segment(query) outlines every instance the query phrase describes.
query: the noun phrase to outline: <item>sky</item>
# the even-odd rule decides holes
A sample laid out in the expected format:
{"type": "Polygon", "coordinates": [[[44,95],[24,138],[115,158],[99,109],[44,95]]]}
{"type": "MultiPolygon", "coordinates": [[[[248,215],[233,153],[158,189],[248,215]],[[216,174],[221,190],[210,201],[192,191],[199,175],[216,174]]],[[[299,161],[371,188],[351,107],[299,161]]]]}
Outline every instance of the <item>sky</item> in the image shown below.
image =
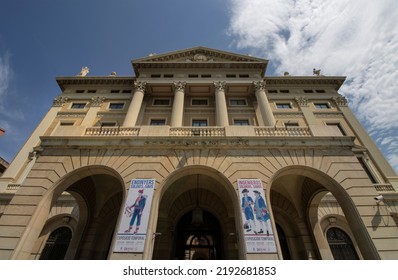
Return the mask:
{"type": "Polygon", "coordinates": [[[346,81],[339,92],[348,99],[350,107],[385,155],[394,169],[398,171],[398,60],[398,2],[394,0],[234,0],[144,0],[85,0],[17,0],[2,2],[0,12],[0,127],[7,131],[0,139],[0,156],[10,162],[51,106],[54,98],[61,92],[54,78],[61,76],[75,76],[84,65],[89,67],[91,76],[106,76],[115,71],[118,76],[132,76],[131,59],[144,57],[151,53],[163,53],[198,46],[202,46],[265,58],[269,63],[266,76],[280,76],[287,70],[292,75],[312,76],[312,68],[320,69],[324,76],[347,76],[346,81]]]}

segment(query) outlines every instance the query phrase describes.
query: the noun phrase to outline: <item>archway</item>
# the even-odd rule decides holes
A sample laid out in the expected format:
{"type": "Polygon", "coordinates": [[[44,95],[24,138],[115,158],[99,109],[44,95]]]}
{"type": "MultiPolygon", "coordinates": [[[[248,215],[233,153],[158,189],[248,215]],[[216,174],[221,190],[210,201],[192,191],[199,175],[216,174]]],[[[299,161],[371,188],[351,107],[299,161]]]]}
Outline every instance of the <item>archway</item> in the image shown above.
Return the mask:
{"type": "Polygon", "coordinates": [[[281,224],[283,228],[293,228],[292,235],[286,233],[286,240],[293,259],[299,258],[310,259],[324,259],[327,255],[324,250],[330,250],[325,238],[323,234],[325,242],[321,242],[318,236],[323,235],[318,219],[319,204],[323,196],[328,193],[332,194],[337,205],[341,207],[344,218],[349,227],[364,259],[378,259],[379,256],[373,244],[353,201],[345,189],[330,177],[318,170],[303,166],[291,166],[278,171],[272,180],[269,192],[271,201],[271,211],[273,211],[275,223],[281,224]],[[285,219],[287,215],[290,219],[285,219]]]}
{"type": "MultiPolygon", "coordinates": [[[[51,218],[51,212],[55,211],[60,207],[59,200],[66,192],[75,200],[77,214],[73,215],[78,218],[73,227],[71,239],[66,252],[64,259],[107,259],[108,253],[112,237],[120,210],[124,193],[124,184],[119,174],[110,168],[102,166],[90,166],[73,171],[61,178],[47,193],[38,205],[29,225],[19,246],[28,250],[33,253],[33,245],[38,242],[31,242],[37,239],[46,231],[45,228],[53,218],[51,218]]],[[[15,250],[17,254],[14,258],[22,258],[17,255],[23,249],[15,250]]]]}
{"type": "Polygon", "coordinates": [[[169,184],[165,185],[160,198],[156,231],[161,234],[155,241],[152,259],[236,259],[240,257],[236,225],[240,220],[239,204],[235,191],[229,183],[213,170],[198,166],[194,168],[187,168],[175,174],[172,174],[173,180],[169,180],[169,184]],[[195,251],[195,254],[190,254],[189,249],[195,251]]]}

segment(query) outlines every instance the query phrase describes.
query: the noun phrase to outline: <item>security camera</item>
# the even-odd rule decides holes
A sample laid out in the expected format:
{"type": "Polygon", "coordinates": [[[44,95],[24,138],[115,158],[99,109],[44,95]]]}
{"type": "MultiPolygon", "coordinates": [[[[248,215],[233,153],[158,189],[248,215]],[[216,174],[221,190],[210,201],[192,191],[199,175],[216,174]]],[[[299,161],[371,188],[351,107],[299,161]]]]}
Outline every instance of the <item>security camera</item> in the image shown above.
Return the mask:
{"type": "Polygon", "coordinates": [[[377,195],[379,196],[374,197],[374,200],[377,202],[375,203],[379,203],[384,200],[384,197],[381,195],[377,195]]]}

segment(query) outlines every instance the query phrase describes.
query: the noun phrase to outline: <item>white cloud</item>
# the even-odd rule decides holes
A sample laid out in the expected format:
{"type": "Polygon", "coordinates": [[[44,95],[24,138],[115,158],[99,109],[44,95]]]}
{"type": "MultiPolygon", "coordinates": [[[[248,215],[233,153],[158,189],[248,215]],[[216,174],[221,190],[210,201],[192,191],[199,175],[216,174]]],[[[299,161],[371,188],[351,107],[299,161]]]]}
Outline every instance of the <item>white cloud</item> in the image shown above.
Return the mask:
{"type": "Polygon", "coordinates": [[[339,91],[348,98],[351,107],[357,116],[375,138],[392,165],[398,172],[398,115],[397,111],[398,105],[398,27],[397,29],[398,7],[396,0],[335,0],[331,1],[317,0],[231,0],[231,8],[230,33],[238,47],[252,48],[259,56],[268,58],[275,67],[278,75],[286,71],[294,75],[312,75],[312,68],[322,68],[322,74],[331,76],[340,75],[347,76],[347,81],[339,91]]]}

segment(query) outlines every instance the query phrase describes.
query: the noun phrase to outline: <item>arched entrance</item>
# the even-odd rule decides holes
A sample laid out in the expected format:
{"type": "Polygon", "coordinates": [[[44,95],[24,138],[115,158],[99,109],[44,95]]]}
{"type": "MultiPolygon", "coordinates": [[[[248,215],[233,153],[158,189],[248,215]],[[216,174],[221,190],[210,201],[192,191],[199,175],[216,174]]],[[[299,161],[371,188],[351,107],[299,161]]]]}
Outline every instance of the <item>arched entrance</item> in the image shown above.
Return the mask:
{"type": "MultiPolygon", "coordinates": [[[[67,251],[63,253],[63,259],[106,259],[108,254],[124,194],[124,185],[119,174],[109,168],[101,166],[90,166],[73,171],[66,175],[50,189],[39,204],[29,226],[29,230],[24,233],[29,239],[24,238],[25,242],[20,244],[21,249],[15,251],[20,253],[24,249],[38,256],[42,254],[43,250],[36,252],[37,243],[41,242],[56,224],[66,224],[72,229],[69,243],[67,247],[65,241],[63,245],[67,251]],[[61,210],[66,207],[63,203],[65,195],[73,197],[73,205],[68,205],[67,207],[74,209],[69,211],[61,210]],[[32,243],[35,233],[37,241],[32,243]],[[63,213],[54,216],[54,213],[59,212],[63,213]],[[74,224],[70,224],[71,219],[74,224]]],[[[18,258],[17,254],[14,258],[18,258]]]]}
{"type": "Polygon", "coordinates": [[[221,234],[220,236],[221,228],[219,222],[212,214],[206,211],[202,211],[201,216],[198,220],[197,217],[198,213],[195,213],[195,209],[188,212],[179,219],[176,228],[176,232],[175,247],[176,247],[174,259],[187,260],[211,260],[222,259],[223,255],[222,254],[223,250],[221,240],[221,234]]]}
{"type": "MultiPolygon", "coordinates": [[[[283,246],[288,248],[292,259],[333,259],[326,237],[325,226],[321,226],[322,222],[322,216],[326,216],[328,208],[340,209],[339,216],[339,222],[347,226],[354,237],[353,243],[358,244],[359,249],[364,259],[378,259],[379,257],[359,214],[355,206],[348,193],[334,180],[318,170],[303,166],[289,167],[279,171],[271,184],[270,193],[271,207],[276,225],[279,224],[279,231],[284,230],[285,234],[281,236],[280,244],[279,248],[286,250],[283,246]]],[[[335,222],[336,218],[330,221],[335,222]]]]}
{"type": "Polygon", "coordinates": [[[214,171],[198,167],[194,168],[190,167],[183,170],[177,174],[172,174],[175,176],[165,188],[160,198],[156,232],[162,234],[155,239],[152,259],[239,259],[240,255],[238,241],[236,223],[240,222],[240,209],[235,190],[214,171]]]}

